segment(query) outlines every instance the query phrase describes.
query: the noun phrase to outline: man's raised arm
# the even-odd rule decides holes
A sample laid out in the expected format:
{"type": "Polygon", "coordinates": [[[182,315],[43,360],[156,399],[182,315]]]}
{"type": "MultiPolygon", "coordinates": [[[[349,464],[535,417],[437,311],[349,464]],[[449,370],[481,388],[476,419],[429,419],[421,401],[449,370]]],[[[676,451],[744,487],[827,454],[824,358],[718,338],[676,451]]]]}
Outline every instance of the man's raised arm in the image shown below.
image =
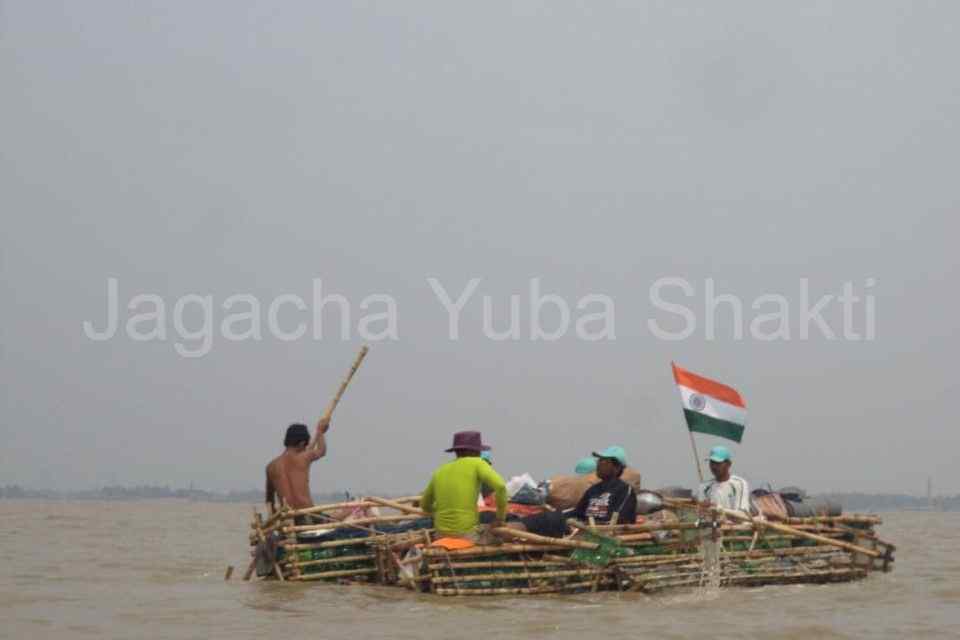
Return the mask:
{"type": "Polygon", "coordinates": [[[318,422],[314,436],[307,448],[307,453],[311,461],[316,460],[325,456],[327,451],[327,447],[325,438],[325,434],[330,425],[330,417],[321,417],[318,422]]]}

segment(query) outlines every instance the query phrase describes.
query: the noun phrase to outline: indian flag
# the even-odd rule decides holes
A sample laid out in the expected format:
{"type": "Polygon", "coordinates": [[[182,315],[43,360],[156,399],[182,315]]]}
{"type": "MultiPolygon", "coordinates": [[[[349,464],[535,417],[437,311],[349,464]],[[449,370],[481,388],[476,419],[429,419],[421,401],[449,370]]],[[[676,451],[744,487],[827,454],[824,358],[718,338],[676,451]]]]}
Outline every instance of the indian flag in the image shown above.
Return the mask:
{"type": "Polygon", "coordinates": [[[685,417],[690,431],[709,434],[740,442],[742,437],[746,422],[746,410],[744,401],[738,392],[733,388],[695,374],[671,363],[675,380],[681,395],[685,417]]]}

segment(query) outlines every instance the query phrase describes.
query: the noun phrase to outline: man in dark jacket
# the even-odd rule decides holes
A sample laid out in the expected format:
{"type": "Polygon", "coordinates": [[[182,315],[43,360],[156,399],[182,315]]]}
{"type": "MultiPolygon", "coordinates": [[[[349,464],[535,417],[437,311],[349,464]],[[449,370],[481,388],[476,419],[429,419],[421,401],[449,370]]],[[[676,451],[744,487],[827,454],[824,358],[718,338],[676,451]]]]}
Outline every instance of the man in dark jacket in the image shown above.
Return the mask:
{"type": "Polygon", "coordinates": [[[584,494],[570,516],[586,523],[592,518],[596,524],[608,524],[613,518],[614,514],[619,514],[616,521],[621,524],[633,524],[636,519],[636,494],[631,486],[622,480],[621,476],[627,464],[624,448],[617,446],[613,446],[593,455],[597,460],[597,474],[601,481],[589,488],[584,494]]]}

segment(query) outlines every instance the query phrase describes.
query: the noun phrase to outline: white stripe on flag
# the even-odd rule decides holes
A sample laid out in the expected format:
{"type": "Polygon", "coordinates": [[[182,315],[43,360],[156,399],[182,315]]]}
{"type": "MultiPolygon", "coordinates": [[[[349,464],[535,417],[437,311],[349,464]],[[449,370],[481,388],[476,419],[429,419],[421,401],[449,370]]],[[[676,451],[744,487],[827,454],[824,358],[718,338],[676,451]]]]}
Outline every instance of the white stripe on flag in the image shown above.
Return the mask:
{"type": "Polygon", "coordinates": [[[681,395],[684,408],[712,417],[742,425],[746,425],[746,410],[742,408],[695,391],[683,385],[678,385],[681,395]],[[695,395],[703,399],[704,403],[702,407],[694,405],[690,399],[695,395]]]}

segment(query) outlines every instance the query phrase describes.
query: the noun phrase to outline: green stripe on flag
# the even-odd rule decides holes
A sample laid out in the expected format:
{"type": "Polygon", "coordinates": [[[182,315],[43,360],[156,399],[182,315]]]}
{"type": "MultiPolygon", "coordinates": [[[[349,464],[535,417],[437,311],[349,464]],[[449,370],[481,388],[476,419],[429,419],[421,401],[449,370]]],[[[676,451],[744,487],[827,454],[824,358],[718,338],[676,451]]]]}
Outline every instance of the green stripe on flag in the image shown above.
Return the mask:
{"type": "Polygon", "coordinates": [[[690,431],[709,434],[728,439],[737,442],[741,442],[744,426],[736,423],[708,416],[688,409],[684,409],[685,417],[690,431]]]}

